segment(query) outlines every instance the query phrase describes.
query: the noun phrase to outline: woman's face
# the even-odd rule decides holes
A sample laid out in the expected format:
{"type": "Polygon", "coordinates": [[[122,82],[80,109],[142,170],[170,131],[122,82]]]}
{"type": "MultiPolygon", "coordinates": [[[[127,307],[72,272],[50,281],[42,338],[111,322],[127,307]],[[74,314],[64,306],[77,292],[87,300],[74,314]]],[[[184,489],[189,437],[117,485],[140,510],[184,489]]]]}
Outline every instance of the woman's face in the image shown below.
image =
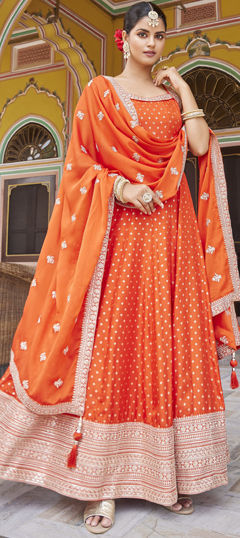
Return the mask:
{"type": "Polygon", "coordinates": [[[132,59],[140,63],[151,66],[159,60],[162,55],[165,42],[166,31],[163,20],[159,18],[158,26],[153,27],[148,24],[149,18],[145,16],[137,22],[128,35],[123,30],[123,36],[128,42],[130,49],[132,59]]]}

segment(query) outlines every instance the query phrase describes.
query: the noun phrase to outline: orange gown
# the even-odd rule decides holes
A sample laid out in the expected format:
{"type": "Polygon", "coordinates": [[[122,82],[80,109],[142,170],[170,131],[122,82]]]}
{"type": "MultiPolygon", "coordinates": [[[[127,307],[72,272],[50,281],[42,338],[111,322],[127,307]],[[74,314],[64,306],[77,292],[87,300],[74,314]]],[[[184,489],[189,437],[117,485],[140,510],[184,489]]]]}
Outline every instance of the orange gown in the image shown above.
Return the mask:
{"type": "MultiPolygon", "coordinates": [[[[76,469],[66,468],[66,456],[72,434],[78,423],[78,417],[72,414],[38,415],[24,407],[17,397],[9,369],[1,380],[2,396],[0,400],[3,439],[0,457],[0,473],[3,478],[22,481],[46,487],[79,499],[95,499],[128,497],[142,498],[156,503],[169,505],[176,502],[178,493],[194,494],[226,484],[228,455],[225,426],[223,398],[203,252],[196,218],[186,178],[183,176],[178,192],[166,201],[163,209],[159,208],[149,217],[135,209],[116,204],[114,208],[102,284],[92,357],[88,372],[83,419],[83,437],[79,444],[76,469]]],[[[137,111],[140,125],[163,141],[175,136],[181,126],[180,110],[170,94],[163,98],[141,99],[131,96],[137,111]]]]}

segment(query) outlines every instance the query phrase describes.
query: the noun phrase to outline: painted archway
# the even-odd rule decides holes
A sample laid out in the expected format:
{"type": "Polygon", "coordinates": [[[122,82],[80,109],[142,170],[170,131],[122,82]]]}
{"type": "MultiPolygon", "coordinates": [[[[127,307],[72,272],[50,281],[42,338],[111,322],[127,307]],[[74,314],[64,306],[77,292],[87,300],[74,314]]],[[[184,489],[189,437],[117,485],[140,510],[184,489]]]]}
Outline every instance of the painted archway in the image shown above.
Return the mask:
{"type": "Polygon", "coordinates": [[[6,45],[7,44],[13,28],[29,4],[30,4],[31,0],[18,0],[16,3],[16,0],[3,0],[1,3],[1,18],[0,41],[0,56],[2,56],[6,45]]]}
{"type": "Polygon", "coordinates": [[[24,15],[24,20],[30,24],[34,23],[38,32],[40,38],[49,43],[54,50],[62,55],[65,64],[71,75],[79,96],[81,95],[83,89],[90,79],[96,76],[96,72],[94,67],[82,47],[76,43],[75,39],[64,30],[60,20],[48,24],[47,21],[40,16],[25,14],[24,15]]]}
{"type": "Polygon", "coordinates": [[[96,75],[96,71],[83,48],[77,44],[72,36],[65,32],[60,21],[49,23],[41,17],[24,13],[24,12],[32,0],[19,0],[17,3],[16,0],[5,0],[1,6],[1,16],[3,23],[0,29],[0,58],[2,57],[4,49],[7,44],[13,28],[23,15],[25,20],[30,26],[34,23],[40,37],[49,43],[55,51],[59,52],[62,56],[67,69],[71,72],[79,97],[88,81],[96,75]]]}
{"type": "Polygon", "coordinates": [[[209,126],[216,131],[222,131],[218,138],[221,145],[240,145],[240,72],[236,67],[221,61],[214,59],[207,59],[200,58],[189,61],[178,68],[179,72],[189,84],[196,98],[199,107],[204,109],[209,126]]]}

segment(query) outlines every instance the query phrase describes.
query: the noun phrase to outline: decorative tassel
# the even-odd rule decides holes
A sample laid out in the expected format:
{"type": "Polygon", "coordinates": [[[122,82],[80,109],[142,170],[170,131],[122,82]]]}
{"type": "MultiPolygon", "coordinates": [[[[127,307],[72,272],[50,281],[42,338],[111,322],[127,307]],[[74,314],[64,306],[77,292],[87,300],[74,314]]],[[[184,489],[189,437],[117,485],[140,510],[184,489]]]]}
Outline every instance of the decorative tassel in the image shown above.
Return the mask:
{"type": "Polygon", "coordinates": [[[234,389],[239,387],[239,385],[236,373],[235,368],[237,365],[238,364],[236,359],[235,358],[235,353],[233,350],[232,354],[232,358],[230,362],[231,367],[232,365],[231,382],[231,388],[234,389]]]}
{"type": "Polygon", "coordinates": [[[77,454],[78,446],[80,439],[81,441],[82,435],[81,431],[82,425],[82,417],[80,417],[80,418],[77,429],[76,430],[74,433],[73,437],[74,439],[74,443],[71,451],[69,455],[68,456],[67,464],[68,468],[76,468],[77,454]]]}
{"type": "Polygon", "coordinates": [[[76,467],[77,451],[77,447],[78,443],[76,442],[75,442],[71,451],[68,457],[67,464],[68,467],[70,468],[74,468],[76,467]]]}

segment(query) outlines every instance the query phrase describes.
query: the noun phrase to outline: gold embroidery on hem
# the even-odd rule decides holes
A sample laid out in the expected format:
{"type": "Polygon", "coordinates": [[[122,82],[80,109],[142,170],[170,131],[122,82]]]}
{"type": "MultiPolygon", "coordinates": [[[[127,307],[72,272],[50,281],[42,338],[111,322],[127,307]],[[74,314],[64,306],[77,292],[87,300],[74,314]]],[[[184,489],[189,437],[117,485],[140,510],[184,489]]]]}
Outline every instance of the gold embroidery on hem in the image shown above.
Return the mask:
{"type": "Polygon", "coordinates": [[[79,419],[70,415],[46,416],[34,414],[13,398],[1,392],[0,403],[0,443],[2,438],[0,460],[0,476],[5,479],[17,480],[43,486],[81,500],[88,499],[126,497],[141,498],[161,504],[172,504],[176,502],[177,490],[182,493],[199,493],[227,483],[227,473],[228,451],[227,447],[224,415],[222,411],[208,414],[174,419],[173,427],[165,428],[158,428],[138,422],[115,424],[103,424],[83,420],[83,434],[77,462],[77,468],[73,471],[66,466],[66,456],[70,448],[72,432],[79,419]]]}

